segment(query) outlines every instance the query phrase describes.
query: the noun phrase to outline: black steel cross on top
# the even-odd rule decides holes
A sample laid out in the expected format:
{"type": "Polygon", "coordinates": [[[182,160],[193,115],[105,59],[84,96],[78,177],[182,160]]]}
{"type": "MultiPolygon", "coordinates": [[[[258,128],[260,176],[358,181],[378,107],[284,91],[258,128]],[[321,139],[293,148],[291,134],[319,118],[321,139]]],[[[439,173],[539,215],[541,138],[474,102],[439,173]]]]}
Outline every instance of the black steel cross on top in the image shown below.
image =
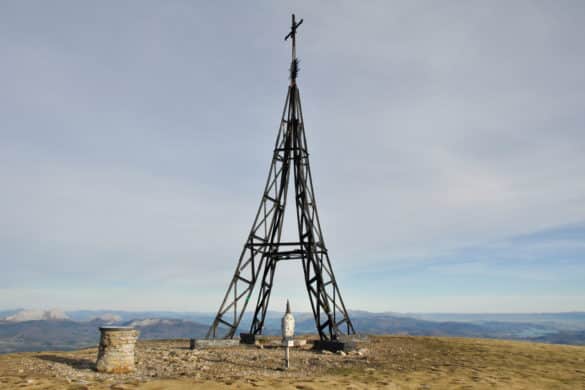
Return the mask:
{"type": "Polygon", "coordinates": [[[292,38],[292,59],[294,60],[296,57],[296,31],[299,26],[303,23],[303,19],[302,19],[297,23],[296,23],[294,14],[292,14],[292,19],[291,30],[285,37],[285,42],[288,38],[292,38]]]}

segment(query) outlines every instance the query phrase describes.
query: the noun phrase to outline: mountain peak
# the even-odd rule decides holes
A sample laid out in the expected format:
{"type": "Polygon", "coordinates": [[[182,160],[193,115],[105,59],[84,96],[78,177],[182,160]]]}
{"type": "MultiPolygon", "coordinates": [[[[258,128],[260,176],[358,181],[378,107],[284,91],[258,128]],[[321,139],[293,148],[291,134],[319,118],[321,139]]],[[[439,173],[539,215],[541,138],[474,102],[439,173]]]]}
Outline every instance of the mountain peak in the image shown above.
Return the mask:
{"type": "Polygon", "coordinates": [[[22,310],[10,316],[6,317],[6,321],[17,322],[31,321],[42,320],[64,320],[69,318],[63,310],[59,309],[41,310],[32,309],[30,310],[22,310]]]}

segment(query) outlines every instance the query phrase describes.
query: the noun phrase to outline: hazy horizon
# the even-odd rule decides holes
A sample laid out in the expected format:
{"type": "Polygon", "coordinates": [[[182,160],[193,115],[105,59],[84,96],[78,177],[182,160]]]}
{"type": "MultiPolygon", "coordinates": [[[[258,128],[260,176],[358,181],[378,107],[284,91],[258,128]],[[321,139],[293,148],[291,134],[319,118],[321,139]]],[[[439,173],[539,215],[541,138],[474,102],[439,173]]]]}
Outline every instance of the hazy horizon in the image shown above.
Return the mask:
{"type": "MultiPolygon", "coordinates": [[[[20,307],[16,308],[0,308],[0,312],[21,311],[40,311],[61,310],[66,313],[69,312],[78,312],[82,311],[93,312],[101,312],[156,313],[169,313],[186,314],[190,313],[216,315],[216,311],[190,310],[184,310],[150,309],[145,310],[129,309],[117,309],[99,308],[95,309],[77,308],[66,309],[61,307],[55,307],[45,308],[41,307],[35,308],[29,308],[20,307]]],[[[585,313],[585,310],[563,311],[527,312],[446,312],[439,311],[431,312],[408,312],[386,311],[373,311],[361,309],[347,308],[351,312],[365,312],[373,314],[389,314],[412,315],[478,315],[529,315],[554,314],[585,313]]],[[[267,312],[276,313],[280,313],[286,311],[272,306],[267,312]]],[[[305,311],[296,310],[292,310],[293,312],[307,314],[311,314],[310,309],[305,311]]],[[[253,314],[253,309],[249,310],[247,309],[244,313],[253,314]]]]}

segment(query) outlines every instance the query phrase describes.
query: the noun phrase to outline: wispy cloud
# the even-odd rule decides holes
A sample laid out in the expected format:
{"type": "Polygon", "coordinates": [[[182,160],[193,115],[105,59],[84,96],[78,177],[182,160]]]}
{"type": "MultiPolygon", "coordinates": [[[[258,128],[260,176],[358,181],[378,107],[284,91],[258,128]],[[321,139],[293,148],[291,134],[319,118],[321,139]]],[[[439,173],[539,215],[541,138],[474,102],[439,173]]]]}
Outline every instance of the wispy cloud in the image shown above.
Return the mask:
{"type": "MultiPolygon", "coordinates": [[[[298,44],[302,65],[300,85],[319,208],[327,243],[347,301],[352,307],[404,311],[423,310],[427,305],[421,297],[485,296],[485,311],[517,306],[522,298],[506,300],[498,296],[555,296],[544,307],[574,308],[570,296],[585,296],[575,280],[582,277],[585,207],[585,140],[583,19],[585,10],[577,1],[560,4],[521,2],[506,5],[451,2],[439,4],[338,2],[334,5],[295,2],[295,12],[305,19],[298,44]],[[363,295],[375,287],[380,300],[363,295]]],[[[240,3],[200,5],[187,2],[104,2],[91,6],[57,1],[51,7],[11,2],[0,12],[0,85],[0,247],[1,283],[0,307],[33,306],[103,307],[110,304],[104,285],[127,297],[116,302],[119,308],[158,306],[171,301],[177,306],[213,310],[221,298],[247,233],[262,190],[285,93],[289,50],[282,42],[292,10],[286,5],[264,2],[253,10],[240,3]]],[[[283,264],[275,304],[291,295],[304,302],[304,287],[296,282],[300,269],[283,264]]],[[[431,299],[437,310],[458,311],[458,299],[431,299]]]]}

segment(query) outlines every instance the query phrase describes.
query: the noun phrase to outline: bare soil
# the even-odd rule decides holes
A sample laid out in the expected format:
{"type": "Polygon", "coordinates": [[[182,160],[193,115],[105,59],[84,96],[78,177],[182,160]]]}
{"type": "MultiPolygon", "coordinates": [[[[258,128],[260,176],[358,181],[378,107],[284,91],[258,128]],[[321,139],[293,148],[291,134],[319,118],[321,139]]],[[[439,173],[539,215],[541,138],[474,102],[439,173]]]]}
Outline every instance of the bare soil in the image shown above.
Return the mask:
{"type": "Polygon", "coordinates": [[[324,389],[585,389],[585,347],[555,345],[482,339],[398,336],[376,336],[361,344],[359,351],[345,355],[317,352],[307,347],[293,349],[291,353],[291,369],[283,370],[283,350],[278,347],[241,346],[233,348],[198,350],[188,350],[188,340],[142,341],[137,344],[137,369],[134,373],[121,375],[99,373],[95,371],[96,348],[67,352],[47,352],[0,355],[0,389],[151,389],[247,389],[262,388],[311,390],[324,389]]]}

